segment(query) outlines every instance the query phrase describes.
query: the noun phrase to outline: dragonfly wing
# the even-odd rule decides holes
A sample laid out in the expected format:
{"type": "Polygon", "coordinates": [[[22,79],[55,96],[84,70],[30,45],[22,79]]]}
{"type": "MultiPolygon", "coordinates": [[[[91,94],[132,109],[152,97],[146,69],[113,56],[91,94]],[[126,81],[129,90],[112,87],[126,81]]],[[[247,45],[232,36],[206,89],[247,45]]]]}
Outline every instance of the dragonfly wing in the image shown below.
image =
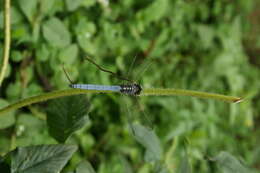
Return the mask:
{"type": "Polygon", "coordinates": [[[139,96],[133,96],[133,98],[136,104],[137,108],[137,110],[141,110],[140,111],[143,116],[142,116],[145,121],[145,125],[146,123],[150,129],[153,129],[153,124],[151,120],[148,115],[143,106],[140,102],[138,98],[137,97],[139,96]]]}
{"type": "Polygon", "coordinates": [[[127,121],[133,135],[135,135],[135,132],[133,126],[133,122],[134,118],[131,110],[130,109],[130,104],[127,102],[129,101],[126,96],[127,95],[121,95],[121,99],[124,101],[125,105],[124,108],[125,106],[127,121]]]}
{"type": "Polygon", "coordinates": [[[154,60],[150,58],[146,58],[148,59],[145,59],[143,63],[139,66],[141,67],[138,67],[134,75],[134,79],[138,84],[140,80],[143,75],[151,66],[154,62],[154,60]]]}

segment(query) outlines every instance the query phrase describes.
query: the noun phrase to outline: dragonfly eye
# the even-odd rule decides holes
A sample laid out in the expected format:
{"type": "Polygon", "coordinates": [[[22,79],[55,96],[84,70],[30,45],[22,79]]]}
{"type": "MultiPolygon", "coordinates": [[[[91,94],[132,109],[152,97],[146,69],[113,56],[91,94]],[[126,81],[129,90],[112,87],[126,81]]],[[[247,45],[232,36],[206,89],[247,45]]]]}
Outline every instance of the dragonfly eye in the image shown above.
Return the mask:
{"type": "Polygon", "coordinates": [[[136,95],[140,95],[141,91],[142,91],[142,87],[138,84],[134,84],[135,92],[134,94],[136,95]]]}

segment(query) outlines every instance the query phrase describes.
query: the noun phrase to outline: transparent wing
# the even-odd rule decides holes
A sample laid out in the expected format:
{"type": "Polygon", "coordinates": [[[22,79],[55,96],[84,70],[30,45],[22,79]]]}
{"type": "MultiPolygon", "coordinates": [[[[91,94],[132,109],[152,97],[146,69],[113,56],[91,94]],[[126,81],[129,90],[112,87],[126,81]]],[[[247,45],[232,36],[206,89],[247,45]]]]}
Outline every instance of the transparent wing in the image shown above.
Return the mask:
{"type": "Polygon", "coordinates": [[[136,104],[137,110],[139,110],[141,117],[143,120],[145,125],[149,127],[151,129],[153,129],[153,124],[149,116],[148,115],[148,114],[145,110],[144,106],[141,104],[139,99],[141,98],[137,96],[133,96],[134,102],[136,104]]]}
{"type": "Polygon", "coordinates": [[[140,67],[135,73],[135,80],[138,84],[140,80],[146,71],[150,68],[153,63],[154,63],[152,59],[146,59],[140,67]]]}
{"type": "Polygon", "coordinates": [[[125,76],[133,81],[135,81],[135,83],[139,83],[139,81],[142,77],[142,76],[149,68],[154,62],[153,59],[149,58],[147,58],[138,65],[139,67],[136,68],[136,71],[132,70],[135,69],[135,65],[138,59],[137,54],[132,61],[130,66],[129,67],[125,76]]]}
{"type": "Polygon", "coordinates": [[[130,110],[130,106],[129,101],[126,95],[121,95],[121,100],[123,100],[125,104],[124,103],[124,108],[126,111],[126,115],[127,121],[133,135],[135,135],[135,132],[133,126],[134,117],[133,116],[133,111],[130,110]]]}
{"type": "Polygon", "coordinates": [[[136,54],[132,62],[131,63],[131,64],[126,74],[126,77],[129,78],[130,78],[130,73],[131,75],[135,62],[136,62],[137,54],[136,54]]]}

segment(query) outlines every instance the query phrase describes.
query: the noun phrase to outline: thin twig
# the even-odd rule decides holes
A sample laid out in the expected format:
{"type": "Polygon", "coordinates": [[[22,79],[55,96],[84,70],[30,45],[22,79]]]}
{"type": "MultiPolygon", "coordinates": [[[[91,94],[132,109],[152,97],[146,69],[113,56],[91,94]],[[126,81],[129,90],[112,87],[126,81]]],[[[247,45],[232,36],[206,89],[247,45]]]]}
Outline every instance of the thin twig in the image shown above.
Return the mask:
{"type": "Polygon", "coordinates": [[[62,64],[62,67],[65,74],[67,78],[70,83],[70,84],[74,84],[74,83],[70,78],[68,74],[65,69],[64,64],[62,64]]]}
{"type": "Polygon", "coordinates": [[[2,83],[5,76],[6,71],[7,69],[9,57],[10,51],[11,39],[11,35],[10,28],[11,30],[10,23],[10,0],[5,0],[4,17],[4,27],[5,33],[4,46],[3,57],[3,61],[1,70],[0,75],[0,87],[2,83]]]}
{"type": "Polygon", "coordinates": [[[85,59],[93,64],[100,70],[104,72],[110,73],[111,75],[119,79],[127,81],[133,83],[133,81],[124,77],[120,76],[119,76],[115,73],[111,71],[107,70],[103,68],[99,65],[97,64],[91,59],[87,57],[85,57],[85,59]]]}

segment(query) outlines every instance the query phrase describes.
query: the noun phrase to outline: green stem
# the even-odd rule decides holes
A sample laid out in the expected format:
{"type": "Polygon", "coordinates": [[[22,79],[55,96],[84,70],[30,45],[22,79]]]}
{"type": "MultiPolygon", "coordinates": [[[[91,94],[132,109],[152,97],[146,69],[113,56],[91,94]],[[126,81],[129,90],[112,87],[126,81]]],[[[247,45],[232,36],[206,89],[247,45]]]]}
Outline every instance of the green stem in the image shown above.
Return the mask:
{"type": "Polygon", "coordinates": [[[6,71],[7,71],[8,62],[9,58],[10,51],[11,39],[11,34],[10,29],[11,31],[10,22],[10,0],[5,0],[4,15],[4,28],[5,36],[4,43],[3,60],[1,69],[0,74],[0,87],[4,79],[6,71]]]}
{"type": "MultiPolygon", "coordinates": [[[[82,94],[97,93],[111,93],[114,91],[107,91],[91,90],[73,89],[70,89],[66,90],[56,91],[40,95],[27,98],[19,101],[15,103],[1,109],[0,110],[0,116],[12,110],[15,110],[25,106],[32,105],[30,104],[46,101],[50,99],[53,99],[66,96],[82,94]]],[[[217,94],[202,92],[189,90],[177,89],[162,89],[159,88],[155,89],[144,89],[142,92],[141,96],[148,96],[155,95],[160,96],[158,95],[175,96],[195,96],[193,97],[212,99],[225,101],[230,102],[237,103],[242,101],[242,99],[238,97],[228,96],[217,94]]]]}
{"type": "Polygon", "coordinates": [[[112,91],[107,91],[91,90],[73,89],[67,89],[69,90],[64,90],[56,91],[40,95],[27,98],[19,101],[15,103],[0,109],[0,116],[3,115],[8,112],[14,110],[30,105],[34,103],[37,103],[49,100],[49,99],[53,99],[66,96],[76,95],[81,94],[98,93],[112,93],[112,91]]]}
{"type": "Polygon", "coordinates": [[[149,88],[151,89],[145,89],[143,90],[141,95],[148,96],[154,95],[161,96],[159,95],[172,96],[191,96],[201,98],[212,99],[224,101],[229,102],[237,103],[242,101],[243,100],[239,97],[228,96],[224,95],[211,93],[196,91],[180,89],[166,88],[168,89],[153,88],[149,88]]]}

